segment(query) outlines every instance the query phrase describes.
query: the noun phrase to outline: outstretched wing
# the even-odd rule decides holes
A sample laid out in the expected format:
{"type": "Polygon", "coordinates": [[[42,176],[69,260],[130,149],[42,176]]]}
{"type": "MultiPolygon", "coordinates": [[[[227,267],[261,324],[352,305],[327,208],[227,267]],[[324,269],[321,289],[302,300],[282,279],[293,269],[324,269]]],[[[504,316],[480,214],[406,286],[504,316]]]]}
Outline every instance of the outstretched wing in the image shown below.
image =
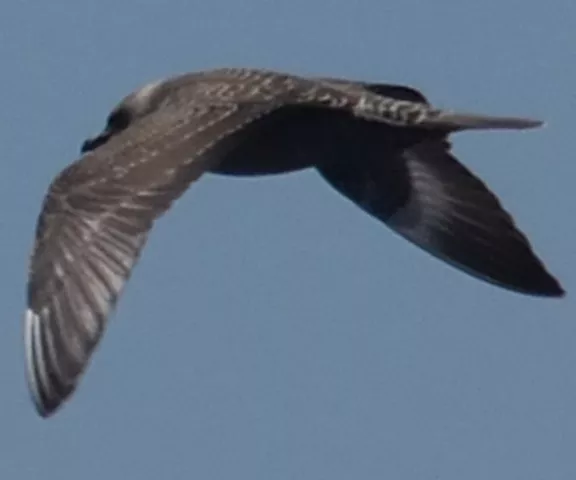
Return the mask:
{"type": "Polygon", "coordinates": [[[141,252],[154,221],[207,169],[216,164],[228,148],[226,139],[243,126],[265,114],[276,105],[272,102],[268,105],[239,106],[234,104],[202,105],[187,109],[185,115],[172,112],[163,119],[162,112],[123,132],[64,170],[51,185],[38,221],[35,244],[29,269],[28,302],[25,318],[25,344],[28,381],[37,410],[43,417],[52,414],[74,390],[106,326],[107,320],[141,252]]]}
{"type": "Polygon", "coordinates": [[[319,167],[319,171],[332,186],[363,209],[421,248],[472,275],[506,288],[532,295],[561,296],[564,292],[556,279],[549,273],[533,251],[525,235],[519,231],[510,215],[505,211],[495,195],[450,153],[449,143],[442,140],[426,140],[410,148],[383,156],[376,153],[357,154],[357,161],[327,163],[319,167]]]}
{"type": "Polygon", "coordinates": [[[36,240],[30,266],[25,331],[27,374],[33,398],[40,415],[49,416],[73,392],[106,327],[106,323],[141,253],[154,221],[205,171],[214,168],[235,146],[233,134],[280,107],[287,105],[354,112],[363,94],[349,95],[321,84],[289,76],[245,70],[224,70],[210,75],[187,75],[144,90],[148,96],[157,91],[159,104],[153,113],[111,136],[107,135],[90,151],[60,174],[50,187],[38,222],[36,240]]]}

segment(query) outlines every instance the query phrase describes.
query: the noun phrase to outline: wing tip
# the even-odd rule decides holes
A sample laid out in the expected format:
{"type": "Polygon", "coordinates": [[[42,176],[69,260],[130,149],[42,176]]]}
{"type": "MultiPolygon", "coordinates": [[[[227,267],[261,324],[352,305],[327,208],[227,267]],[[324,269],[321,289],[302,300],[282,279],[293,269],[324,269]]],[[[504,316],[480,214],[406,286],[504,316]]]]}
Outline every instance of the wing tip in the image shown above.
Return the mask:
{"type": "MultiPolygon", "coordinates": [[[[528,255],[520,265],[509,264],[508,269],[504,263],[498,271],[494,271],[488,275],[483,275],[478,272],[468,271],[472,275],[485,280],[494,285],[513,292],[534,297],[547,298],[562,298],[566,296],[566,292],[558,279],[551,274],[546,268],[543,263],[530,248],[528,255]]],[[[459,267],[467,272],[466,267],[459,267]]]]}
{"type": "Polygon", "coordinates": [[[553,276],[547,272],[544,272],[544,275],[541,275],[539,279],[537,284],[527,293],[537,296],[553,298],[562,298],[566,296],[566,292],[559,281],[553,276]]]}
{"type": "MultiPolygon", "coordinates": [[[[566,296],[566,292],[558,279],[550,273],[540,258],[536,255],[527,239],[522,234],[523,242],[508,247],[523,250],[523,259],[509,262],[507,254],[501,255],[499,264],[496,269],[494,264],[488,269],[472,267],[465,262],[457,262],[445,254],[440,258],[474,277],[492,284],[497,287],[520,294],[534,297],[547,298],[562,298],[566,296]]],[[[491,262],[487,262],[487,268],[491,262]]]]}
{"type": "MultiPolygon", "coordinates": [[[[540,257],[534,251],[527,238],[523,234],[525,256],[522,263],[509,271],[508,282],[509,287],[519,292],[536,297],[553,298],[562,298],[566,296],[566,292],[558,279],[552,275],[540,257]]],[[[516,248],[520,248],[519,244],[516,248]]]]}
{"type": "Polygon", "coordinates": [[[37,361],[37,335],[39,320],[39,315],[28,307],[24,315],[24,332],[26,363],[26,379],[31,398],[36,410],[41,417],[44,417],[46,413],[45,403],[42,399],[43,397],[41,385],[41,381],[38,374],[37,361]]]}
{"type": "Polygon", "coordinates": [[[48,375],[45,369],[46,367],[42,362],[42,347],[40,335],[40,315],[30,308],[25,311],[24,320],[24,326],[26,377],[31,399],[39,416],[46,419],[56,412],[62,403],[60,399],[56,398],[52,398],[47,390],[48,375]]]}

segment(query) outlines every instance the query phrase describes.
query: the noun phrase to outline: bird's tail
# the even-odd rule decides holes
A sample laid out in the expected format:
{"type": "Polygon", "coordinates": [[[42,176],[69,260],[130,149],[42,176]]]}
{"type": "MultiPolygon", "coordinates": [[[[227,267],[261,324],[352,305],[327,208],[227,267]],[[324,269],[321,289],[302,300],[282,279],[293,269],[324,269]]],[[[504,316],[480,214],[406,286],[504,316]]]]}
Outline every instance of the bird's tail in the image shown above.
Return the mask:
{"type": "Polygon", "coordinates": [[[477,114],[461,113],[450,111],[444,111],[440,110],[429,116],[424,118],[421,126],[442,127],[447,128],[452,131],[476,129],[529,129],[543,126],[544,122],[533,119],[516,117],[494,116],[490,116],[477,114]]]}
{"type": "Polygon", "coordinates": [[[435,108],[426,103],[417,102],[389,97],[374,95],[362,95],[353,108],[355,114],[365,119],[387,123],[403,127],[416,127],[446,130],[450,132],[474,129],[526,129],[539,127],[543,125],[542,121],[525,118],[496,116],[468,113],[463,113],[435,108]]]}

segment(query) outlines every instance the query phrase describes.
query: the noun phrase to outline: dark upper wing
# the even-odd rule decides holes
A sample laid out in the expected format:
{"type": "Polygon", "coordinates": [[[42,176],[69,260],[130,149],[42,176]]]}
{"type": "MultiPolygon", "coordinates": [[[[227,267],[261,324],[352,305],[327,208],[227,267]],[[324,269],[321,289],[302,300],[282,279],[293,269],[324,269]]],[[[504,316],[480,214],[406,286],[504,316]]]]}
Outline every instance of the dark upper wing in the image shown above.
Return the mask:
{"type": "Polygon", "coordinates": [[[36,407],[42,416],[49,416],[73,392],[105,328],[107,320],[141,252],[153,223],[206,169],[215,164],[226,149],[224,138],[275,107],[272,103],[268,106],[248,106],[240,108],[235,104],[188,108],[185,115],[171,114],[164,119],[160,114],[136,127],[126,130],[63,171],[51,185],[38,221],[35,244],[30,265],[28,289],[28,307],[25,317],[25,342],[28,381],[36,407]]]}
{"type": "Polygon", "coordinates": [[[331,185],[367,212],[382,221],[419,247],[472,275],[506,288],[531,295],[560,296],[563,291],[557,280],[550,275],[534,253],[526,237],[519,231],[510,215],[505,211],[494,194],[450,153],[448,143],[442,140],[425,140],[415,146],[388,156],[376,153],[356,156],[357,161],[327,163],[319,168],[320,172],[331,185]]]}

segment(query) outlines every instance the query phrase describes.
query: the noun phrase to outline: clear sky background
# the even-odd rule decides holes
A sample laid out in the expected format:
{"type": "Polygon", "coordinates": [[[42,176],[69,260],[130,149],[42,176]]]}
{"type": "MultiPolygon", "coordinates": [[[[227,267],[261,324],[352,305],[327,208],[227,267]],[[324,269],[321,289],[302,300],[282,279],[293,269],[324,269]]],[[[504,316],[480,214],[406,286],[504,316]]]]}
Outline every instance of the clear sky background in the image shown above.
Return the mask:
{"type": "Polygon", "coordinates": [[[5,1],[0,8],[0,143],[2,147],[0,202],[2,321],[0,344],[2,403],[0,410],[0,479],[92,479],[406,480],[572,480],[576,479],[576,230],[575,211],[576,1],[488,0],[316,1],[214,0],[128,1],[109,0],[5,1]],[[312,171],[263,180],[205,176],[159,223],[76,396],[48,422],[36,417],[25,386],[21,324],[28,259],[41,202],[52,178],[78,155],[81,141],[102,128],[107,113],[121,97],[145,83],[170,74],[219,66],[256,66],[308,74],[405,83],[422,89],[435,104],[479,112],[534,116],[548,121],[546,129],[523,132],[464,133],[455,137],[455,153],[497,192],[550,268],[562,281],[569,294],[564,300],[537,299],[514,294],[474,280],[416,249],[338,195],[312,171]]]}

